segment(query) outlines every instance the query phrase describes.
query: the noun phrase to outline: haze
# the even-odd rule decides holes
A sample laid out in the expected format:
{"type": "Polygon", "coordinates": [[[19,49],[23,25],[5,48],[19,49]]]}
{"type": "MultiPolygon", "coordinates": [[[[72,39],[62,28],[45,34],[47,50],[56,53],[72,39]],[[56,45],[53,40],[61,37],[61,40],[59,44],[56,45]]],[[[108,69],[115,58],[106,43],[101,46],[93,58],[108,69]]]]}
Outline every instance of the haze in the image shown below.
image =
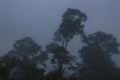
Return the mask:
{"type": "MultiPolygon", "coordinates": [[[[104,31],[108,33],[114,34],[118,39],[120,43],[120,29],[119,25],[120,21],[120,12],[119,8],[120,0],[1,0],[0,3],[0,55],[2,55],[6,53],[11,49],[13,44],[15,41],[27,36],[31,37],[39,44],[43,46],[44,46],[52,41],[53,35],[56,29],[58,28],[62,18],[63,13],[68,9],[66,8],[75,8],[81,10],[81,11],[86,13],[88,17],[88,21],[86,22],[85,31],[88,33],[92,33],[99,30],[104,31]]],[[[80,44],[77,43],[78,39],[75,39],[79,37],[76,37],[71,43],[70,45],[73,47],[71,51],[77,53],[77,50],[80,49],[80,44]]],[[[117,56],[113,57],[118,66],[120,66],[120,57],[119,55],[115,55],[117,56]]]]}

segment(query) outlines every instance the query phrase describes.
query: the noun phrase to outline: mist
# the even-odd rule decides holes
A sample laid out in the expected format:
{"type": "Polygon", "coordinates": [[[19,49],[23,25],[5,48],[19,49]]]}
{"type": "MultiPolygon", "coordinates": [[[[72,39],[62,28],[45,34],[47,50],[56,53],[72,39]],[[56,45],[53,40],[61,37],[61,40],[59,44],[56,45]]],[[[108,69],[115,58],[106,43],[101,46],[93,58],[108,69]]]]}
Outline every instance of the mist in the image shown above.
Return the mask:
{"type": "MultiPolygon", "coordinates": [[[[43,47],[41,48],[45,50],[45,46],[49,44],[49,43],[53,41],[54,32],[58,29],[60,24],[61,24],[63,13],[69,8],[77,9],[80,10],[86,14],[88,18],[87,22],[85,23],[85,27],[84,29],[87,34],[91,34],[97,31],[103,31],[107,33],[112,34],[118,39],[118,42],[120,42],[120,26],[120,12],[119,7],[120,1],[118,0],[73,0],[1,0],[0,3],[0,56],[2,56],[4,55],[13,48],[12,47],[15,42],[16,41],[28,36],[29,37],[33,38],[33,40],[43,47]]],[[[70,53],[77,57],[78,51],[82,45],[83,44],[79,43],[77,42],[82,40],[80,40],[80,36],[75,36],[71,42],[70,43],[68,48],[70,51],[70,53]]],[[[117,67],[120,67],[120,55],[117,55],[113,56],[113,59],[117,67]]]]}

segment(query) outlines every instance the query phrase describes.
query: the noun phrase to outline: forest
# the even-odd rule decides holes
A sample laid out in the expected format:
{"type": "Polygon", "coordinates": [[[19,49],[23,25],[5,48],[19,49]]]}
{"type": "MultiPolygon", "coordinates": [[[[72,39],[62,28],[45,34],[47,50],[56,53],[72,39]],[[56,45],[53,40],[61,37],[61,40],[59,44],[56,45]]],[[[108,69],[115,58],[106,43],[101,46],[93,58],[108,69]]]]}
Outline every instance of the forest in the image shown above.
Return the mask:
{"type": "Polygon", "coordinates": [[[120,45],[117,39],[113,34],[109,34],[105,32],[101,31],[97,31],[91,34],[87,34],[84,29],[86,27],[85,24],[87,20],[90,17],[87,17],[86,13],[83,12],[77,9],[68,8],[63,14],[61,24],[60,24],[58,29],[54,32],[53,31],[54,34],[52,42],[45,46],[45,50],[43,50],[42,46],[37,43],[30,37],[25,37],[15,42],[12,47],[14,47],[10,51],[0,58],[0,80],[120,80],[120,68],[116,67],[114,61],[110,58],[114,55],[118,55],[120,53],[119,51],[119,47],[120,45]],[[79,54],[78,59],[73,52],[72,54],[68,49],[69,45],[76,35],[77,36],[82,40],[76,42],[81,44],[82,45],[77,52],[78,56],[79,54]]]}

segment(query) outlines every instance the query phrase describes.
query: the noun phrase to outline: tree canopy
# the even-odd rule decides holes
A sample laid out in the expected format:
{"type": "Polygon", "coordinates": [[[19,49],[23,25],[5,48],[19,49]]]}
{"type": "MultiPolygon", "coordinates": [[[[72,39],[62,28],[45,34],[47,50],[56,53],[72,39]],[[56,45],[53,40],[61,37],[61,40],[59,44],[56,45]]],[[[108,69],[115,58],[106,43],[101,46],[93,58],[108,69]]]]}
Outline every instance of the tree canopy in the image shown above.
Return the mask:
{"type": "Polygon", "coordinates": [[[104,33],[105,32],[98,31],[93,34],[88,35],[87,40],[85,43],[86,43],[86,45],[82,47],[83,48],[79,51],[80,55],[81,59],[82,57],[82,68],[80,70],[81,73],[85,75],[95,75],[93,76],[97,75],[96,76],[100,75],[99,76],[103,75],[107,74],[106,75],[111,73],[115,67],[113,61],[111,59],[112,54],[118,54],[119,52],[119,43],[118,43],[116,38],[113,35],[104,33]]]}
{"type": "Polygon", "coordinates": [[[37,64],[38,62],[44,64],[45,66],[44,61],[46,61],[48,58],[48,56],[46,52],[41,50],[41,46],[37,44],[34,40],[31,39],[33,38],[27,37],[24,38],[20,40],[17,40],[13,46],[13,50],[9,51],[7,55],[7,56],[11,57],[9,56],[14,56],[27,63],[29,62],[30,63],[37,64]]]}
{"type": "Polygon", "coordinates": [[[82,35],[83,37],[84,32],[83,27],[84,29],[84,23],[87,19],[87,18],[86,14],[77,9],[72,9],[71,8],[67,9],[67,10],[63,15],[62,23],[60,24],[59,28],[55,33],[55,40],[60,41],[62,41],[62,46],[66,48],[68,43],[71,39],[73,39],[74,36],[78,34],[82,35]]]}

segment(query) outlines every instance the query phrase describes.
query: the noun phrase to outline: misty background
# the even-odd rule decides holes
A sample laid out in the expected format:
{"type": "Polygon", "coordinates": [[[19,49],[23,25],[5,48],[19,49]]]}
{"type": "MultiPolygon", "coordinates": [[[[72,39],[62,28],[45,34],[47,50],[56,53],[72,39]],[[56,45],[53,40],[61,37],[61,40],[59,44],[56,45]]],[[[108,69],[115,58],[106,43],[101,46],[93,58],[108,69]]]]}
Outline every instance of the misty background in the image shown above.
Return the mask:
{"type": "MultiPolygon", "coordinates": [[[[59,25],[61,22],[63,13],[69,8],[75,8],[80,10],[83,12],[85,12],[88,17],[88,19],[86,23],[85,28],[86,33],[93,33],[99,30],[103,31],[107,33],[113,34],[118,40],[119,43],[120,41],[120,26],[119,28],[120,20],[120,12],[119,8],[120,0],[0,0],[0,56],[4,55],[5,54],[10,50],[12,49],[12,46],[15,41],[27,36],[32,37],[39,45],[44,46],[52,42],[53,35],[59,26],[59,25]]],[[[77,37],[74,38],[70,44],[70,46],[72,46],[71,54],[72,54],[76,55],[82,44],[80,43],[78,43],[80,39],[78,35],[77,37]]],[[[117,65],[118,66],[120,66],[120,55],[117,55],[113,57],[113,58],[117,65]]]]}

